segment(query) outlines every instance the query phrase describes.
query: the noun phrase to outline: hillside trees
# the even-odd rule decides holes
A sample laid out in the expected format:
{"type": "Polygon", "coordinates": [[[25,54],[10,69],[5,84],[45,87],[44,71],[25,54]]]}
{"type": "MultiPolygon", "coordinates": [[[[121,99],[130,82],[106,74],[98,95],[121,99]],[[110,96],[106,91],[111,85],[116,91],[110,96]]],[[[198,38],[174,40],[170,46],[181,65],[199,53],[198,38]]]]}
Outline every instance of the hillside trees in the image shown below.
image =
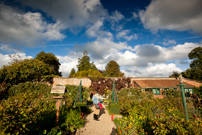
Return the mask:
{"type": "Polygon", "coordinates": [[[60,64],[59,61],[54,54],[50,53],[46,53],[42,51],[43,52],[38,53],[35,58],[36,59],[37,59],[44,62],[44,63],[48,65],[52,73],[52,74],[60,76],[62,76],[61,73],[60,71],[59,73],[59,68],[60,64]]]}
{"type": "Polygon", "coordinates": [[[182,73],[183,77],[192,79],[200,81],[202,80],[202,47],[197,47],[193,49],[188,55],[189,59],[193,60],[192,61],[190,65],[190,69],[188,69],[184,72],[182,73]]]}
{"type": "Polygon", "coordinates": [[[107,77],[123,77],[124,75],[125,74],[120,71],[120,67],[117,63],[117,62],[113,60],[111,61],[106,65],[105,70],[106,70],[105,73],[107,77]]]}

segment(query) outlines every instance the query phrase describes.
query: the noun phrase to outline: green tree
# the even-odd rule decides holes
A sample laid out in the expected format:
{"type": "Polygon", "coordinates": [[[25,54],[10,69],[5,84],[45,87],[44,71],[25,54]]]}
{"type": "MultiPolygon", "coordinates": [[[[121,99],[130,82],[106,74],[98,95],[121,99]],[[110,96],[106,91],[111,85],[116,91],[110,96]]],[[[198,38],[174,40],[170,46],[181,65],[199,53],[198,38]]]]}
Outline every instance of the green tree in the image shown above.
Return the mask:
{"type": "Polygon", "coordinates": [[[173,74],[168,77],[175,77],[177,79],[179,77],[179,73],[177,71],[173,71],[173,74]]]}
{"type": "Polygon", "coordinates": [[[202,47],[198,47],[194,49],[188,54],[190,60],[191,59],[192,61],[190,65],[190,68],[196,71],[195,74],[194,79],[197,80],[202,80],[202,47]]]}
{"type": "Polygon", "coordinates": [[[50,53],[46,53],[42,51],[43,52],[38,53],[36,57],[34,58],[37,59],[44,62],[44,63],[48,65],[53,75],[54,74],[59,76],[63,76],[61,74],[61,72],[59,72],[59,67],[61,64],[60,65],[59,61],[54,54],[50,53]]]}
{"type": "Polygon", "coordinates": [[[74,77],[91,77],[95,78],[99,77],[103,77],[103,76],[99,71],[91,69],[87,70],[86,72],[86,70],[82,71],[79,71],[72,76],[74,77]]]}
{"type": "Polygon", "coordinates": [[[72,76],[76,73],[74,68],[73,67],[70,73],[69,77],[74,77],[72,76]]]}
{"type": "Polygon", "coordinates": [[[88,71],[90,69],[97,70],[97,69],[94,63],[92,63],[94,62],[90,63],[90,57],[88,55],[87,51],[84,51],[83,53],[83,57],[81,58],[79,58],[77,68],[78,68],[78,72],[83,71],[88,71]]]}
{"type": "Polygon", "coordinates": [[[108,77],[123,77],[124,75],[125,74],[120,71],[120,67],[117,63],[117,62],[113,60],[111,61],[106,65],[105,69],[106,71],[105,70],[105,75],[108,77]]]}
{"type": "Polygon", "coordinates": [[[201,81],[202,79],[202,47],[197,47],[193,49],[188,55],[189,59],[193,60],[192,61],[190,65],[190,69],[188,69],[184,72],[182,73],[183,77],[196,80],[201,81]]]}
{"type": "Polygon", "coordinates": [[[19,84],[17,83],[23,82],[35,80],[40,80],[45,78],[49,75],[51,75],[51,72],[48,65],[41,61],[37,59],[27,59],[23,60],[8,66],[3,66],[0,70],[0,83],[5,82],[10,85],[19,84]]]}

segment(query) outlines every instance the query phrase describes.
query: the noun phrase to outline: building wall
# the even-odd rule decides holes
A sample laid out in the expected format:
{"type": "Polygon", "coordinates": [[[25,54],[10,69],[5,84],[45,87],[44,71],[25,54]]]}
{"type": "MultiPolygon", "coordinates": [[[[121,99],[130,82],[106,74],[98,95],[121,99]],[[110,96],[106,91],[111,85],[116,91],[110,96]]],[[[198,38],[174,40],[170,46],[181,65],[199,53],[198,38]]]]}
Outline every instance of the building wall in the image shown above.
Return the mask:
{"type": "Polygon", "coordinates": [[[91,80],[88,78],[74,78],[60,77],[54,77],[53,80],[53,86],[58,84],[63,85],[74,85],[79,86],[80,84],[80,80],[82,80],[82,86],[87,87],[89,87],[91,84],[91,80]]]}

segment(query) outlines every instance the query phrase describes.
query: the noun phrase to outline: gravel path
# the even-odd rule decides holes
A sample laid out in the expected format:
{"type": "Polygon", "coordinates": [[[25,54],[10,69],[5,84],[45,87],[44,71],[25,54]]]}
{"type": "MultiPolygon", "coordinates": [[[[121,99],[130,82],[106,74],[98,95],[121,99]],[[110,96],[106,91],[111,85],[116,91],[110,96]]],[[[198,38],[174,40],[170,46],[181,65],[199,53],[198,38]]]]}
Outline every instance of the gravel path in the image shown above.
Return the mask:
{"type": "MultiPolygon", "coordinates": [[[[116,132],[115,128],[116,129],[115,125],[113,121],[111,121],[111,117],[108,112],[105,108],[104,104],[103,107],[104,108],[100,111],[100,115],[99,120],[101,121],[95,121],[93,118],[94,113],[90,113],[85,119],[84,127],[79,130],[78,129],[75,135],[117,135],[116,132]]],[[[92,107],[92,110],[94,111],[94,107],[92,107]]]]}

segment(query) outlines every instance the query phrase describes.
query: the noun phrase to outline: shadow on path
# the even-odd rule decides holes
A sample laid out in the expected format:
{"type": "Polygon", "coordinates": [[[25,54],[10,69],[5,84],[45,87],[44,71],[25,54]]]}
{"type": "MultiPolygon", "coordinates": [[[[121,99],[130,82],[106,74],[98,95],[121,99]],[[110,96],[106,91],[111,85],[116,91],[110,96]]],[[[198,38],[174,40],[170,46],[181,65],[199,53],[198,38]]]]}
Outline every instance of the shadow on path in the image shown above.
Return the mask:
{"type": "Polygon", "coordinates": [[[102,114],[105,114],[105,108],[101,109],[100,108],[99,116],[100,118],[102,114]]]}
{"type": "Polygon", "coordinates": [[[110,135],[117,135],[116,129],[114,128],[112,128],[112,131],[110,135]]]}

